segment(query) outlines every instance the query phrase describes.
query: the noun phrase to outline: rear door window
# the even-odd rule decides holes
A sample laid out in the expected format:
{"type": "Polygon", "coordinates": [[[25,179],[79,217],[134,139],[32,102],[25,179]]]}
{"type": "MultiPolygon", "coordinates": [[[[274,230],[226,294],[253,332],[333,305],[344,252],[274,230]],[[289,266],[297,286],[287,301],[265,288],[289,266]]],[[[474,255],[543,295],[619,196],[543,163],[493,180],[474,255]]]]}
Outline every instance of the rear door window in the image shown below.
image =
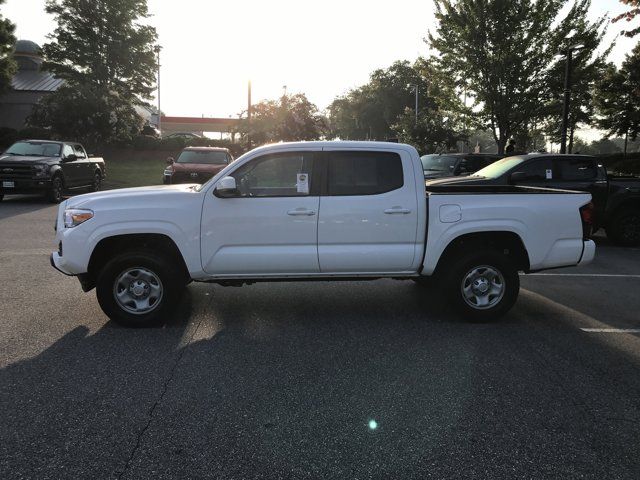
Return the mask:
{"type": "Polygon", "coordinates": [[[389,192],[400,188],[404,185],[402,162],[399,154],[388,152],[360,152],[330,152],[328,164],[328,180],[327,185],[328,195],[336,196],[353,195],[374,195],[389,192]]]}
{"type": "Polygon", "coordinates": [[[592,180],[596,178],[598,174],[596,163],[593,159],[587,158],[578,158],[557,158],[556,163],[559,171],[559,175],[562,180],[569,181],[583,181],[592,180]]]}

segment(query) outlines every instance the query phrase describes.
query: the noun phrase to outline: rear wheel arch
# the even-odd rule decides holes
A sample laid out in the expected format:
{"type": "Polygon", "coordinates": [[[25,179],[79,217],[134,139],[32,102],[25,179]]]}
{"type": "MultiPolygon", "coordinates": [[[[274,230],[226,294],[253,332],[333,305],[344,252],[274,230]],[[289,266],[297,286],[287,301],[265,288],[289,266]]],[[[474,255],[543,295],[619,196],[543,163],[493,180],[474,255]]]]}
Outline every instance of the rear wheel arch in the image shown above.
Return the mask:
{"type": "Polygon", "coordinates": [[[89,262],[87,272],[87,278],[93,286],[98,277],[101,270],[107,262],[117,255],[130,251],[148,250],[157,253],[161,252],[162,256],[166,257],[174,263],[176,268],[176,274],[184,278],[185,283],[189,281],[190,277],[183,255],[175,242],[168,236],[164,234],[150,233],[143,234],[129,234],[107,237],[99,241],[92,253],[89,262]]]}
{"type": "Polygon", "coordinates": [[[530,271],[530,265],[529,256],[523,241],[519,235],[510,231],[492,231],[490,232],[477,232],[460,235],[451,241],[449,243],[439,258],[434,274],[440,274],[460,256],[476,249],[480,249],[503,254],[514,266],[518,270],[526,272],[530,271]]]}

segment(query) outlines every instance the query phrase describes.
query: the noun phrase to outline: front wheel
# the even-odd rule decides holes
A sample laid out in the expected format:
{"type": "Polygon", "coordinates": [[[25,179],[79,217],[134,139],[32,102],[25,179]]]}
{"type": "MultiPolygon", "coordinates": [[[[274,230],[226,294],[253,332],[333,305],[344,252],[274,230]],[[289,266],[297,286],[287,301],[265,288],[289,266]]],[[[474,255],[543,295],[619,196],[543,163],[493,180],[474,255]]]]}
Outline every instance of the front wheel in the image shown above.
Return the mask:
{"type": "Polygon", "coordinates": [[[52,180],[51,185],[47,193],[47,199],[52,203],[57,204],[61,202],[63,198],[63,194],[64,184],[61,175],[56,175],[52,180]]]}
{"type": "Polygon", "coordinates": [[[520,287],[518,272],[506,256],[496,252],[488,252],[486,253],[475,253],[464,256],[455,261],[448,272],[445,288],[452,302],[465,318],[471,321],[489,321],[497,319],[511,309],[517,299],[520,287]]]}
{"type": "Polygon", "coordinates": [[[177,304],[183,291],[185,283],[180,281],[179,276],[175,275],[176,268],[172,261],[155,254],[141,251],[133,251],[120,254],[108,262],[99,273],[96,284],[97,299],[104,313],[112,320],[121,325],[131,327],[146,327],[160,324],[169,316],[177,304]]]}

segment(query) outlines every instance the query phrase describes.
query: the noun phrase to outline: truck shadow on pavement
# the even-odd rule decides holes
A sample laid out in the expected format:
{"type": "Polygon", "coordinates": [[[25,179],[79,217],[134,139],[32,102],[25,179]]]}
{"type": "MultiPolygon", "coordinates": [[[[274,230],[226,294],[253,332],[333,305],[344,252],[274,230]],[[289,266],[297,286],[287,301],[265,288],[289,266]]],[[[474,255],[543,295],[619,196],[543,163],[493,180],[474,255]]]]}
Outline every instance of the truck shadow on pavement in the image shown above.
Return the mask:
{"type": "MultiPolygon", "coordinates": [[[[508,478],[569,472],[576,476],[621,477],[639,467],[636,424],[627,423],[612,430],[610,416],[638,412],[628,400],[639,392],[638,383],[619,385],[567,361],[566,336],[551,344],[537,326],[526,324],[528,304],[500,324],[469,325],[453,317],[437,293],[403,282],[386,281],[369,283],[263,284],[239,289],[191,285],[176,315],[163,328],[134,330],[108,324],[90,336],[88,327],[77,326],[37,356],[0,369],[2,431],[1,458],[4,477],[127,478],[386,478],[463,477],[508,478]]],[[[577,356],[594,360],[606,354],[609,362],[638,368],[638,359],[606,350],[600,342],[585,339],[577,356]]],[[[560,314],[550,306],[546,315],[560,314]]]]}
{"type": "Polygon", "coordinates": [[[38,211],[46,208],[55,206],[57,209],[57,205],[50,203],[42,197],[38,196],[5,196],[3,200],[0,203],[0,220],[18,215],[25,214],[38,211]]]}

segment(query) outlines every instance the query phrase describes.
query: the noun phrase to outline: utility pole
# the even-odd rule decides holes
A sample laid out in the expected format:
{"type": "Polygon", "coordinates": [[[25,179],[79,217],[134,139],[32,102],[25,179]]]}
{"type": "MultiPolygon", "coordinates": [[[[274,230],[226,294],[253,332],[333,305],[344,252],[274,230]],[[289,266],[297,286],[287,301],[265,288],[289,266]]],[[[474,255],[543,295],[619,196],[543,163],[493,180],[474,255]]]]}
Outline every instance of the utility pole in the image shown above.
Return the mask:
{"type": "Polygon", "coordinates": [[[248,99],[247,118],[248,122],[247,143],[248,148],[250,151],[252,147],[251,138],[251,127],[252,109],[251,86],[251,82],[249,79],[248,84],[248,99]]]}
{"type": "Polygon", "coordinates": [[[162,138],[162,128],[161,97],[161,83],[160,56],[160,52],[162,48],[159,44],[154,47],[154,51],[157,56],[157,93],[158,115],[158,129],[160,134],[160,138],[162,138]]]}

